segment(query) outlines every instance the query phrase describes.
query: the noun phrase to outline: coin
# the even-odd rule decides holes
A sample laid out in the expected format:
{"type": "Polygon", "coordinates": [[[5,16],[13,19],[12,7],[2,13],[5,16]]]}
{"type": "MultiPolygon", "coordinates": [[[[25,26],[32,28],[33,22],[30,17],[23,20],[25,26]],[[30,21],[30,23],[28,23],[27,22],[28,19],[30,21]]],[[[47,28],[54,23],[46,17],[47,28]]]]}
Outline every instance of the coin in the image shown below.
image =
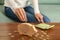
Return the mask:
{"type": "Polygon", "coordinates": [[[12,35],[9,37],[13,37],[12,38],[16,36],[12,35]]]}
{"type": "Polygon", "coordinates": [[[8,33],[8,35],[12,35],[12,33],[8,33]]]}

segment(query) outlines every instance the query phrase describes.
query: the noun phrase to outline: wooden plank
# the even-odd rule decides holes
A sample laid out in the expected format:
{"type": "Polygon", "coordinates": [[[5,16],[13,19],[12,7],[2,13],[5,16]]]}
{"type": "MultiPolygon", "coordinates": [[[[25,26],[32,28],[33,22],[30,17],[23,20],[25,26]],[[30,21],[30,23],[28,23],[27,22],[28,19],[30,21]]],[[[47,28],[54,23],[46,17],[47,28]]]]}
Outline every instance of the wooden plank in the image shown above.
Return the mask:
{"type": "MultiPolygon", "coordinates": [[[[37,40],[45,40],[43,39],[48,40],[46,39],[51,40],[60,40],[60,23],[48,23],[51,25],[55,24],[54,25],[56,26],[53,28],[48,30],[44,30],[37,28],[38,32],[39,33],[34,34],[32,38],[31,37],[19,35],[19,33],[17,31],[17,25],[19,24],[15,23],[9,23],[5,24],[0,24],[0,40],[20,40],[18,39],[23,40],[23,39],[28,40],[34,40],[32,39],[37,40]]],[[[33,23],[33,24],[37,25],[34,23],[33,23]]]]}

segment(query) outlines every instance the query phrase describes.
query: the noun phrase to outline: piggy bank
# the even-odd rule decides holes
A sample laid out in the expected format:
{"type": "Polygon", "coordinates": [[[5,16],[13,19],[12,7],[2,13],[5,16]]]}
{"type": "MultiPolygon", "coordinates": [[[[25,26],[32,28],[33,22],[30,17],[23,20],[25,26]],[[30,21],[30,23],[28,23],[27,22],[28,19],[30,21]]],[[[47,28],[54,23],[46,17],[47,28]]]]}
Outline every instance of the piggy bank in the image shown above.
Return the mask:
{"type": "Polygon", "coordinates": [[[34,25],[33,25],[29,23],[22,23],[18,25],[18,31],[20,35],[24,35],[31,36],[35,34],[36,32],[37,34],[37,30],[34,25]]]}

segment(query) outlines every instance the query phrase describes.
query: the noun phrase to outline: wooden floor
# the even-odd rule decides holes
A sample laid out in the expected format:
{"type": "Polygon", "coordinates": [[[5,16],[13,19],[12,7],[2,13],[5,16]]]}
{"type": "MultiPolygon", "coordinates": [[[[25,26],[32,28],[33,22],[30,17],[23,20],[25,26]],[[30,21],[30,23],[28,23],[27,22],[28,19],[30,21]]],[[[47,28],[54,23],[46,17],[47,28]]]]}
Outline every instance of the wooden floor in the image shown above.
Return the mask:
{"type": "Polygon", "coordinates": [[[52,25],[54,24],[55,26],[54,28],[47,30],[45,30],[39,29],[37,27],[38,33],[36,33],[33,37],[23,36],[19,35],[19,33],[17,31],[17,25],[20,23],[5,23],[1,24],[0,22],[0,40],[60,40],[60,23],[48,23],[52,25]]]}

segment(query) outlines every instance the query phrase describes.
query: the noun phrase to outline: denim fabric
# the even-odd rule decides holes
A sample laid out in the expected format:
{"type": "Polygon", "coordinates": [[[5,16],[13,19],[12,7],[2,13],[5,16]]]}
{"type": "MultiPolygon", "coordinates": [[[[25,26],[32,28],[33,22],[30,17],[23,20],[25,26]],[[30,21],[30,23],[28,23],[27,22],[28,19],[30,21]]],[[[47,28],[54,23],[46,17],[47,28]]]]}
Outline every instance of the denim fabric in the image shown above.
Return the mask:
{"type": "MultiPolygon", "coordinates": [[[[25,10],[28,21],[29,22],[38,22],[38,21],[35,17],[34,13],[34,9],[30,6],[28,6],[23,9],[25,10]]],[[[11,9],[12,8],[6,7],[5,8],[5,15],[11,19],[18,22],[22,22],[22,21],[18,19],[18,18],[11,9]]],[[[50,19],[46,16],[42,14],[43,16],[44,23],[45,22],[50,22],[50,19]]]]}

